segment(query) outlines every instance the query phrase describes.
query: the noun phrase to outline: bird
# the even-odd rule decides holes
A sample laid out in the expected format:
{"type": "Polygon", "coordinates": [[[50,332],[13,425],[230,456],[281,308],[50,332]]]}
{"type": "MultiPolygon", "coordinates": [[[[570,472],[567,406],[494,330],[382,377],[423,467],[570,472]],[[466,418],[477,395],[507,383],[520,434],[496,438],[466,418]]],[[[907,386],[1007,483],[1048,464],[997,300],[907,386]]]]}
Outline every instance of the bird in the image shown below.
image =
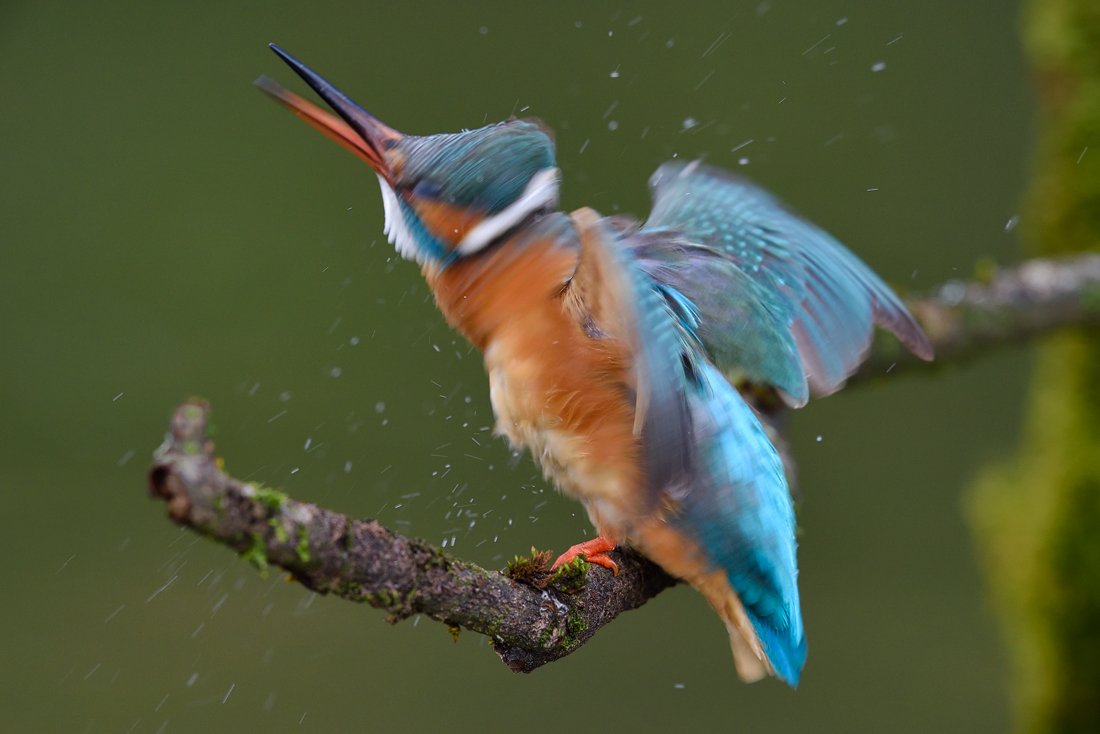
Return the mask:
{"type": "Polygon", "coordinates": [[[483,353],[497,432],[518,449],[526,448],[558,490],[583,503],[599,537],[572,547],[554,565],[580,559],[618,571],[607,551],[626,544],[701,592],[726,625],[738,676],[751,682],[771,675],[796,688],[805,664],[807,647],[798,589],[794,506],[781,455],[740,389],[765,389],[792,408],[840,389],[867,355],[876,325],[892,332],[916,356],[931,361],[934,350],[922,330],[893,290],[837,240],[746,179],[699,161],[664,163],[648,180],[654,204],[644,224],[582,208],[567,214],[559,209],[560,176],[552,131],[536,118],[515,119],[450,134],[406,135],[388,126],[277,45],[269,46],[336,113],[332,115],[262,75],[255,84],[315,128],[366,162],[379,179],[387,237],[402,257],[417,262],[446,320],[483,353]]]}

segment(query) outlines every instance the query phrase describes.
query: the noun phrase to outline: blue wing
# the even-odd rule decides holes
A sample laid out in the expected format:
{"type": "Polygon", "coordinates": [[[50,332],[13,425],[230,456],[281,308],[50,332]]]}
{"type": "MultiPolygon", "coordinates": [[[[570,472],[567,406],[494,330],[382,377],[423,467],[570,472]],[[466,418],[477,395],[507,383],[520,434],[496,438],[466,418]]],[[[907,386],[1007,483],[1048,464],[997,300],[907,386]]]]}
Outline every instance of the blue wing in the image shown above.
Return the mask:
{"type": "MultiPolygon", "coordinates": [[[[645,444],[646,474],[653,502],[669,496],[677,508],[668,521],[705,551],[708,566],[723,570],[739,599],[775,674],[790,685],[797,685],[806,654],[797,583],[795,516],[781,460],[754,413],[720,371],[707,358],[699,335],[703,315],[693,299],[667,283],[654,279],[634,260],[619,253],[635,251],[634,235],[627,236],[624,249],[608,247],[610,236],[584,238],[586,251],[608,258],[608,272],[623,276],[602,281],[605,288],[627,292],[616,298],[635,336],[635,363],[639,373],[639,403],[645,402],[642,436],[645,444]]],[[[599,268],[593,257],[588,266],[599,268]]]]}
{"type": "Polygon", "coordinates": [[[699,363],[699,382],[690,399],[696,447],[692,489],[681,501],[682,515],[675,521],[706,550],[710,563],[724,570],[742,603],[776,675],[792,686],[797,685],[807,654],[798,593],[794,511],[780,458],[751,409],[715,367],[704,361],[699,363]]]}
{"type": "Polygon", "coordinates": [[[892,331],[915,355],[931,360],[933,351],[923,332],[893,291],[853,254],[825,232],[789,212],[771,195],[727,172],[697,163],[665,163],[650,180],[655,205],[644,228],[630,239],[636,263],[655,280],[676,289],[694,303],[700,314],[698,335],[710,359],[728,375],[778,387],[793,406],[805,404],[810,388],[822,395],[838,390],[863,360],[877,324],[892,331]]]}
{"type": "MultiPolygon", "coordinates": [[[[693,302],[675,289],[636,272],[634,280],[639,304],[636,317],[640,327],[660,334],[659,349],[643,349],[640,357],[647,371],[659,378],[651,383],[654,401],[686,399],[689,426],[673,426],[681,440],[691,444],[685,481],[662,485],[680,507],[670,521],[705,551],[709,565],[724,570],[732,588],[736,592],[776,675],[792,686],[796,686],[807,654],[798,594],[794,511],[781,459],[754,413],[724,376],[704,356],[697,332],[700,314],[693,302]]],[[[673,410],[654,411],[657,421],[646,420],[644,433],[648,451],[654,447],[652,430],[668,429],[673,410]]],[[[660,489],[662,484],[651,476],[650,485],[660,489]]]]}
{"type": "Polygon", "coordinates": [[[645,447],[646,476],[651,498],[658,499],[663,490],[676,499],[689,490],[694,460],[694,446],[690,406],[686,391],[693,380],[691,354],[684,339],[685,331],[680,318],[691,318],[690,311],[682,315],[675,309],[678,305],[690,310],[690,303],[672,300],[643,273],[631,267],[636,307],[635,323],[638,339],[635,368],[639,370],[639,399],[644,402],[644,417],[641,432],[645,447]]]}

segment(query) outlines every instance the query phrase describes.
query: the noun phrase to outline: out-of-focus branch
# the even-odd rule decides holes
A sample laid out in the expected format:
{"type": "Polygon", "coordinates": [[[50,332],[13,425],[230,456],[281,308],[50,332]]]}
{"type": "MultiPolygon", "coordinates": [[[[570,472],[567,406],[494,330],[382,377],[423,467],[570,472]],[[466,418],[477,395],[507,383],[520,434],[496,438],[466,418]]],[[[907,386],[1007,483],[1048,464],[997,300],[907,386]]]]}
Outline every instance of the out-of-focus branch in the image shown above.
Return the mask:
{"type": "Polygon", "coordinates": [[[537,557],[523,566],[530,584],[449,556],[425,542],[396,535],[373,520],[359,520],[289,498],[282,492],[234,479],[221,471],[212,442],[206,436],[208,405],[194,399],[178,407],[165,440],[156,453],[150,476],[151,495],[166,500],[170,519],[231,547],[262,570],[277,565],[306,587],[387,610],[393,623],[419,613],[446,623],[457,636],[459,626],[489,636],[498,655],[515,672],[528,672],[573,652],[621,612],[637,607],[676,582],[657,566],[631,551],[611,553],[621,569],[616,577],[604,568],[577,566],[553,579],[544,573],[546,559],[537,557]]]}
{"type": "Polygon", "coordinates": [[[983,281],[953,280],[935,289],[931,297],[907,300],[907,305],[926,332],[936,351],[935,362],[926,363],[914,357],[890,334],[878,332],[868,359],[851,379],[855,380],[917,368],[934,369],[942,365],[967,359],[1001,346],[1020,342],[1065,326],[1100,325],[1100,254],[1084,254],[1060,259],[1032,259],[1013,267],[997,268],[983,281]]]}

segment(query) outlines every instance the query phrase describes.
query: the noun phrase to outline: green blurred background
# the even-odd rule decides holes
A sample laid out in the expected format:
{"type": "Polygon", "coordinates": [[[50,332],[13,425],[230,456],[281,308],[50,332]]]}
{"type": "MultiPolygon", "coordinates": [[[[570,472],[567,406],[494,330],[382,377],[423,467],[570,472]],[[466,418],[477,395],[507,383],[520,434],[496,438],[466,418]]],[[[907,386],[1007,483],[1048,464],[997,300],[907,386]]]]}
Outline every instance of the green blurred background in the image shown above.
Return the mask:
{"type": "Polygon", "coordinates": [[[378,186],[368,168],[249,86],[261,72],[304,90],[265,44],[277,41],[398,130],[421,134],[476,127],[515,114],[539,116],[556,130],[565,207],[645,215],[647,177],[664,159],[700,157],[756,179],[836,235],[903,292],[970,275],[979,257],[1011,263],[1021,254],[1015,229],[1035,139],[1035,110],[1013,2],[750,1],[693,3],[332,3],[4,3],[0,8],[0,483],[5,571],[0,613],[0,730],[51,732],[481,730],[736,728],[747,731],[1003,731],[1010,726],[1008,654],[1002,649],[963,511],[965,488],[984,464],[1008,456],[1017,440],[1030,359],[1022,347],[928,376],[898,376],[840,394],[797,413],[790,434],[800,471],[801,581],[810,652],[802,686],[794,693],[772,680],[748,687],[736,680],[724,628],[697,593],[677,587],[618,620],[577,653],[528,677],[511,675],[480,637],[466,632],[455,645],[443,626],[424,620],[388,627],[381,613],[260,576],[230,551],[175,528],[146,496],[144,474],[176,404],[197,393],[214,404],[218,449],[231,473],[434,542],[455,537],[457,554],[493,568],[533,545],[563,550],[589,529],[581,507],[553,493],[530,462],[490,436],[492,418],[481,360],[441,319],[414,265],[398,260],[384,238],[378,186]]]}

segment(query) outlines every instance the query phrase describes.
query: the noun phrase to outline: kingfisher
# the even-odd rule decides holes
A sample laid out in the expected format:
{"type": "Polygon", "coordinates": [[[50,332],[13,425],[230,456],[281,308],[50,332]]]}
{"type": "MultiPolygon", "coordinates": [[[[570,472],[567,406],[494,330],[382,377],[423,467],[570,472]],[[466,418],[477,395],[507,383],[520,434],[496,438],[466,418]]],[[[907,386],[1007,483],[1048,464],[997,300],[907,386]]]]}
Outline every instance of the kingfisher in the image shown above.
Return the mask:
{"type": "Polygon", "coordinates": [[[560,491],[582,502],[599,535],[561,555],[554,567],[579,557],[618,572],[607,551],[626,543],[701,592],[726,625],[738,675],[747,682],[773,675],[796,688],[806,660],[806,643],[798,591],[794,508],[781,456],[739,389],[767,390],[792,408],[839,389],[866,356],[876,325],[889,330],[918,357],[931,361],[934,351],[921,329],[891,288],[838,241],[750,182],[699,161],[665,163],[649,178],[653,207],[644,224],[583,208],[567,214],[558,209],[560,180],[553,133],[539,119],[514,119],[454,134],[406,135],[386,125],[273,43],[271,47],[337,114],[330,114],[262,75],[256,85],[370,166],[380,183],[388,238],[400,255],[417,263],[447,321],[483,353],[498,433],[529,452],[560,491]]]}

